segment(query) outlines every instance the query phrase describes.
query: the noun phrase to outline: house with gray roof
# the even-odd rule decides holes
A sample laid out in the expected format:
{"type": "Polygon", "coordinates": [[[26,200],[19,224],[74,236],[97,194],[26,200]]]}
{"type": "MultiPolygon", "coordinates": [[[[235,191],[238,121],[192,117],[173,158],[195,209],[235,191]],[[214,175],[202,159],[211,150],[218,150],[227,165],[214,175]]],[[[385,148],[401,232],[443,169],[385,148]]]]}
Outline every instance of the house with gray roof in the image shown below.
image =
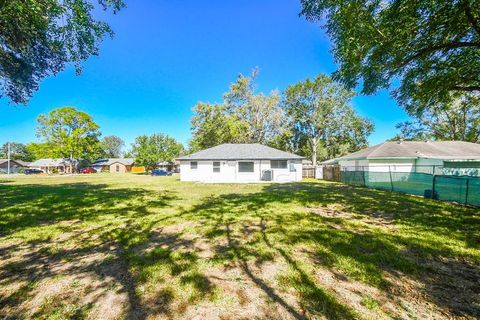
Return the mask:
{"type": "Polygon", "coordinates": [[[107,159],[100,159],[93,162],[91,166],[98,172],[123,173],[130,172],[132,167],[134,163],[134,158],[109,158],[107,159]]]}
{"type": "Polygon", "coordinates": [[[452,174],[466,174],[471,175],[480,172],[480,144],[460,141],[389,141],[334,159],[322,162],[325,165],[340,165],[342,170],[355,171],[368,171],[387,172],[391,171],[410,172],[419,172],[432,173],[433,167],[438,168],[440,172],[452,174]]]}
{"type": "Polygon", "coordinates": [[[259,144],[222,144],[217,146],[184,156],[175,159],[180,162],[180,180],[185,181],[235,183],[250,183],[266,181],[281,182],[301,181],[302,177],[302,161],[304,157],[259,144]]]}
{"type": "Polygon", "coordinates": [[[0,159],[0,173],[17,173],[21,172],[29,166],[29,163],[21,160],[5,159],[0,159]]]}
{"type": "Polygon", "coordinates": [[[43,158],[44,159],[39,159],[29,164],[29,168],[39,169],[48,174],[55,173],[65,174],[69,174],[76,171],[78,164],[78,160],[63,159],[59,159],[43,158]]]}

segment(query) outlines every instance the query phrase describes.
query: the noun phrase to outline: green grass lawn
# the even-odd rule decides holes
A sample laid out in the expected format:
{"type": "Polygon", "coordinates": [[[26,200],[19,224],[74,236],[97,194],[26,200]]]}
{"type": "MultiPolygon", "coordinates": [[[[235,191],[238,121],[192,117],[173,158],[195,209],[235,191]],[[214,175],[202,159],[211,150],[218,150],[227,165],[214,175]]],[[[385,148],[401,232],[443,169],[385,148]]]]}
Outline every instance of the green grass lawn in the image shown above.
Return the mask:
{"type": "Polygon", "coordinates": [[[177,177],[153,177],[142,175],[99,174],[73,177],[36,177],[0,178],[0,318],[81,319],[345,319],[480,318],[480,214],[478,210],[401,194],[346,186],[341,184],[312,180],[299,183],[242,185],[181,183],[177,177]]]}

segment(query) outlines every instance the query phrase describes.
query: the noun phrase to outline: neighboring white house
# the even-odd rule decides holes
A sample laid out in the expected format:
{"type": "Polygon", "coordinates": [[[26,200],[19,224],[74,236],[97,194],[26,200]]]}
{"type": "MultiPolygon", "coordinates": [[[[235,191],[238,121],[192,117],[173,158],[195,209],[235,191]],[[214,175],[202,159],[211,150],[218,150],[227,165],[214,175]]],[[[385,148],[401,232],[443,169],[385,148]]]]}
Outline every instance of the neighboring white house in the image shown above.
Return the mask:
{"type": "Polygon", "coordinates": [[[480,144],[458,141],[388,141],[383,143],[352,153],[342,157],[323,162],[324,165],[340,165],[341,170],[354,171],[397,172],[416,172],[433,173],[434,168],[437,173],[464,175],[480,175],[480,144]]]}
{"type": "Polygon", "coordinates": [[[185,156],[177,158],[180,163],[180,181],[187,181],[210,182],[225,182],[246,183],[266,181],[285,182],[300,181],[302,178],[302,161],[303,157],[259,144],[223,144],[218,146],[207,149],[185,156]]]}

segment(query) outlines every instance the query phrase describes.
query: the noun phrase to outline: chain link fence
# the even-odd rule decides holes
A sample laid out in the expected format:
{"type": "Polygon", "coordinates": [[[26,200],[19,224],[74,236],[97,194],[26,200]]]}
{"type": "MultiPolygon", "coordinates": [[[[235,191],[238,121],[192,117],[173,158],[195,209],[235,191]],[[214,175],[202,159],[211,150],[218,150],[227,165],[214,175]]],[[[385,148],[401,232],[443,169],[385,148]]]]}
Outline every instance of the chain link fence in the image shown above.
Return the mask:
{"type": "Polygon", "coordinates": [[[396,165],[397,166],[383,166],[376,168],[371,166],[367,167],[342,167],[340,174],[340,181],[347,184],[377,189],[394,191],[421,196],[446,201],[454,202],[474,206],[480,206],[480,168],[446,168],[438,166],[408,166],[404,167],[396,165]]]}

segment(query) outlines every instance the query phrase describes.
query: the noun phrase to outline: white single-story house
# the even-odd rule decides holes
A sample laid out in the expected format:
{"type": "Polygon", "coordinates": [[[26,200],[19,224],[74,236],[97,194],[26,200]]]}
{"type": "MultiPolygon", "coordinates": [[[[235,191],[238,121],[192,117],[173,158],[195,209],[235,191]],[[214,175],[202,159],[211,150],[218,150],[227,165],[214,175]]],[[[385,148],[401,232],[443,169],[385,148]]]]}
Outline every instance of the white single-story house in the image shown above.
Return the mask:
{"type": "Polygon", "coordinates": [[[100,159],[95,161],[91,165],[97,172],[101,172],[122,173],[130,172],[132,167],[134,163],[134,158],[109,158],[107,159],[100,159]]]}
{"type": "Polygon", "coordinates": [[[76,160],[71,161],[70,159],[55,159],[46,158],[42,159],[39,159],[29,164],[29,168],[39,169],[48,174],[55,173],[66,174],[70,174],[73,168],[74,173],[77,167],[78,161],[76,160]]]}
{"type": "Polygon", "coordinates": [[[250,183],[266,181],[281,182],[287,182],[300,181],[302,178],[302,163],[303,157],[287,152],[259,144],[223,144],[194,153],[177,158],[180,163],[180,180],[184,181],[238,183],[250,183]]]}
{"type": "Polygon", "coordinates": [[[357,171],[394,172],[416,172],[433,173],[433,169],[438,174],[480,175],[480,144],[460,141],[389,141],[334,159],[322,162],[323,165],[339,165],[342,171],[357,171]]]}

